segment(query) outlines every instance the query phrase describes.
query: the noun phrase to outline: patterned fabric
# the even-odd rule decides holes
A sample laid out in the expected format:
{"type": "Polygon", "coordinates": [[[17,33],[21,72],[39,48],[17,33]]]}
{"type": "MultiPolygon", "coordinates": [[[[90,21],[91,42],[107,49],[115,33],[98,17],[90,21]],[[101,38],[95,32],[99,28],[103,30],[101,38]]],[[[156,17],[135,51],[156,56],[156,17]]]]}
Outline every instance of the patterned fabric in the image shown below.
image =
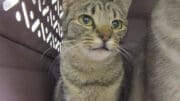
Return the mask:
{"type": "Polygon", "coordinates": [[[21,30],[22,29],[28,32],[30,31],[31,34],[36,34],[37,37],[41,39],[53,48],[57,50],[59,53],[60,49],[60,42],[62,34],[61,35],[62,26],[61,28],[60,17],[61,17],[63,13],[62,12],[61,0],[4,0],[0,1],[0,7],[4,8],[2,12],[5,12],[6,16],[13,16],[14,19],[13,20],[17,22],[15,23],[11,23],[15,26],[18,26],[18,29],[15,30],[21,30]],[[20,29],[19,28],[19,26],[25,26],[20,29]]]}

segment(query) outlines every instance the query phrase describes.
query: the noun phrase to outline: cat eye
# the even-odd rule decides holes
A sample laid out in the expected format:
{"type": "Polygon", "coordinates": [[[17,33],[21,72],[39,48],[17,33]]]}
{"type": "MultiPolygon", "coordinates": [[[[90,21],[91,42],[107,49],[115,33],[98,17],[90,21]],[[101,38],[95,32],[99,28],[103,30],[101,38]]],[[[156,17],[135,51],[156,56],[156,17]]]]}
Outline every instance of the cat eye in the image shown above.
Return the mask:
{"type": "Polygon", "coordinates": [[[114,20],[112,23],[112,28],[115,29],[122,29],[123,25],[123,22],[120,20],[114,20]]]}
{"type": "Polygon", "coordinates": [[[79,17],[79,22],[84,25],[88,26],[92,26],[93,24],[93,20],[90,16],[86,15],[83,15],[79,17]]]}

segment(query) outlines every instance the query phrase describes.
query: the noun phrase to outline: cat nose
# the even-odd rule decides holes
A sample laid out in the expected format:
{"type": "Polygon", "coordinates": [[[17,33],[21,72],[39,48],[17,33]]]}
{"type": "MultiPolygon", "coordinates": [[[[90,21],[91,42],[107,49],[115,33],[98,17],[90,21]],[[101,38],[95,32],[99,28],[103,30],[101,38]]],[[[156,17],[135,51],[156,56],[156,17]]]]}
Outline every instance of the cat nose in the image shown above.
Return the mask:
{"type": "Polygon", "coordinates": [[[105,25],[103,26],[101,26],[98,30],[98,37],[100,38],[105,42],[109,40],[111,38],[112,34],[112,30],[109,26],[105,25]]]}
{"type": "Polygon", "coordinates": [[[111,35],[109,35],[99,34],[98,37],[102,39],[103,43],[104,42],[108,41],[111,37],[111,35]]]}

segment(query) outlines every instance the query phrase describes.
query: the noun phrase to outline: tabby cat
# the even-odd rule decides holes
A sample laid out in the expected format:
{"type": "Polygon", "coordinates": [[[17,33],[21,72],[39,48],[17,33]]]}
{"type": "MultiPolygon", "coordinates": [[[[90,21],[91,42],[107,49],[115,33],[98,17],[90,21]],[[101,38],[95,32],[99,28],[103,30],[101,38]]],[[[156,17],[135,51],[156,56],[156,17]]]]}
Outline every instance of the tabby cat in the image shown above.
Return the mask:
{"type": "Polygon", "coordinates": [[[127,16],[129,7],[131,3],[131,0],[65,0],[63,4],[64,6],[63,28],[64,30],[64,40],[62,44],[61,61],[61,66],[60,70],[61,74],[61,78],[58,83],[55,94],[55,101],[117,101],[121,88],[122,81],[124,76],[124,70],[123,66],[122,57],[119,49],[124,50],[119,44],[121,42],[127,31],[127,16]]]}
{"type": "Polygon", "coordinates": [[[147,101],[180,101],[180,49],[180,0],[159,0],[153,12],[152,17],[152,24],[151,22],[152,33],[149,35],[148,48],[147,60],[146,65],[147,69],[148,85],[149,99],[151,99],[147,101]]]}

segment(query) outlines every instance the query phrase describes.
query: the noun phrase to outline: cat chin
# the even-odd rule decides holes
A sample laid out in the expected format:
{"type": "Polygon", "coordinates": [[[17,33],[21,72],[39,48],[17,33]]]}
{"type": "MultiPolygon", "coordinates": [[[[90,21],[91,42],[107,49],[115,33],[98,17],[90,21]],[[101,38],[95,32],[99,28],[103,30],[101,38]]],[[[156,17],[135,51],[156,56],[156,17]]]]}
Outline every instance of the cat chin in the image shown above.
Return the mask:
{"type": "Polygon", "coordinates": [[[86,54],[88,57],[89,58],[96,61],[101,61],[107,59],[111,54],[111,52],[103,49],[98,49],[100,50],[92,50],[86,51],[89,53],[86,54]]]}

